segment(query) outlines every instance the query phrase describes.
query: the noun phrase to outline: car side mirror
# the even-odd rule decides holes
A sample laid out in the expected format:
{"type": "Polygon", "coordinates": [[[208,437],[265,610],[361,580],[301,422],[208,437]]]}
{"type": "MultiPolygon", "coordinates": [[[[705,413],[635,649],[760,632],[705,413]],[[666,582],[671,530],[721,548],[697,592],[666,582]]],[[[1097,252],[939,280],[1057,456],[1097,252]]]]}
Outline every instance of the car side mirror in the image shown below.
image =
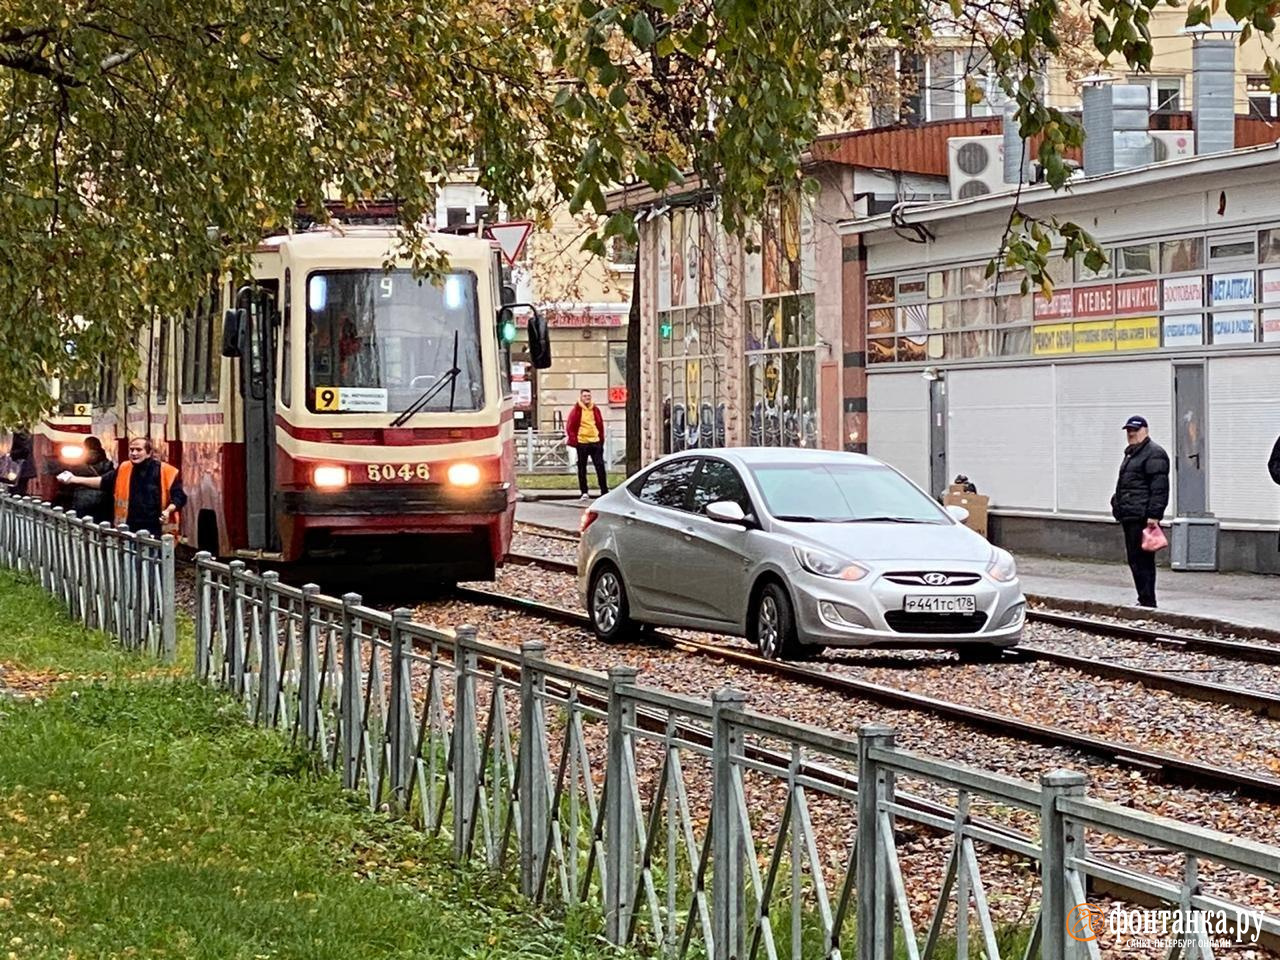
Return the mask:
{"type": "Polygon", "coordinates": [[[221,351],[222,357],[237,358],[243,356],[248,317],[246,309],[230,309],[225,312],[224,316],[223,333],[221,351]]]}
{"type": "Polygon", "coordinates": [[[717,522],[733,524],[743,524],[746,520],[746,515],[738,503],[731,501],[719,501],[709,504],[705,509],[706,515],[717,522]]]}
{"type": "Polygon", "coordinates": [[[958,505],[949,505],[944,508],[956,521],[962,524],[966,522],[970,515],[970,511],[966,508],[958,505]]]}

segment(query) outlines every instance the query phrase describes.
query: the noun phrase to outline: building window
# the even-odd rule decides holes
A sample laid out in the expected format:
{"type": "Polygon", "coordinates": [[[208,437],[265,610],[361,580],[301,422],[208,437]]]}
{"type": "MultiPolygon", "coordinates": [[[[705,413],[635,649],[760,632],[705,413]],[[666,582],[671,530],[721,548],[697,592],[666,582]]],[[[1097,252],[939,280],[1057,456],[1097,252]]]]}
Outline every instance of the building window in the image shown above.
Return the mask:
{"type": "Polygon", "coordinates": [[[607,249],[608,257],[608,264],[611,269],[627,271],[634,270],[637,260],[637,246],[635,242],[629,241],[622,237],[616,236],[610,238],[607,249]]]}
{"type": "MultiPolygon", "coordinates": [[[[759,286],[748,284],[746,297],[747,441],[750,445],[817,446],[816,387],[816,333],[812,267],[813,231],[804,229],[813,216],[806,199],[794,191],[774,197],[767,205],[762,232],[764,240],[759,254],[748,254],[748,260],[760,257],[759,286]]],[[[922,273],[904,276],[877,286],[874,295],[892,300],[896,296],[924,301],[926,276],[922,273]]]]}
{"type": "Polygon", "coordinates": [[[1148,105],[1151,112],[1162,113],[1178,112],[1181,108],[1183,77],[1175,76],[1161,76],[1139,75],[1128,78],[1128,85],[1143,86],[1148,89],[1148,105]]]}
{"type": "Polygon", "coordinates": [[[724,367],[725,342],[724,319],[721,305],[727,280],[724,236],[714,211],[689,208],[672,210],[660,227],[658,277],[658,376],[663,453],[725,444],[726,402],[724,398],[727,373],[724,367]]]}
{"type": "Polygon", "coordinates": [[[1250,115],[1254,117],[1267,120],[1280,119],[1280,107],[1276,93],[1272,92],[1269,77],[1265,76],[1248,76],[1246,84],[1250,115]]]}
{"type": "Polygon", "coordinates": [[[448,228],[467,224],[469,211],[463,207],[448,207],[446,212],[447,224],[448,228]]]}
{"type": "Polygon", "coordinates": [[[627,401],[627,343],[623,341],[609,342],[608,351],[608,401],[610,405],[624,405],[627,401]]]}

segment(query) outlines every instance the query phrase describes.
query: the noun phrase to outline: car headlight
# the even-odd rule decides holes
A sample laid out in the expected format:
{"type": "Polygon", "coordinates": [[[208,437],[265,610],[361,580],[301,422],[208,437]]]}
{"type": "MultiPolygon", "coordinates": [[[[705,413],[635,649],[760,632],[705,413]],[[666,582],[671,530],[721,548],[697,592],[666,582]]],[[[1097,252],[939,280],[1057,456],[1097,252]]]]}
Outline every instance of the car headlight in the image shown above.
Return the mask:
{"type": "Polygon", "coordinates": [[[315,487],[323,489],[338,489],[343,488],[347,485],[348,479],[346,467],[341,466],[318,466],[314,469],[313,480],[315,487]]]}
{"type": "Polygon", "coordinates": [[[994,580],[1004,583],[1012,582],[1017,576],[1016,564],[1012,555],[1003,549],[994,547],[992,557],[987,568],[988,575],[994,580]]]}
{"type": "Polygon", "coordinates": [[[449,483],[455,486],[474,486],[480,482],[480,471],[478,466],[472,463],[465,462],[453,463],[448,469],[447,474],[449,483]]]}
{"type": "Polygon", "coordinates": [[[797,547],[794,552],[803,569],[820,576],[849,581],[862,580],[869,572],[866,568],[822,551],[814,549],[797,547]]]}
{"type": "Polygon", "coordinates": [[[58,450],[59,458],[65,462],[79,462],[85,457],[85,449],[82,444],[70,443],[64,443],[59,446],[58,450]]]}

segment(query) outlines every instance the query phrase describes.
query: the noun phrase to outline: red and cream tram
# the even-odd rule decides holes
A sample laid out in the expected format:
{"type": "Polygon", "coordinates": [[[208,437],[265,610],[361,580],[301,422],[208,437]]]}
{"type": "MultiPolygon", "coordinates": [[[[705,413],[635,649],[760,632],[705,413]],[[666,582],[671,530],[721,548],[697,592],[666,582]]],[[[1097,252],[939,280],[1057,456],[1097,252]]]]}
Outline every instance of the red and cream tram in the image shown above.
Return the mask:
{"type": "MultiPolygon", "coordinates": [[[[154,320],[144,340],[141,375],[135,385],[105,383],[111,402],[95,406],[93,427],[109,450],[122,451],[128,435],[150,433],[164,459],[178,467],[189,501],[181,516],[181,536],[189,544],[222,556],[247,555],[286,562],[309,560],[362,565],[403,564],[429,579],[490,579],[510,546],[516,497],[509,345],[514,333],[498,247],[487,240],[438,233],[431,241],[449,260],[448,272],[435,279],[415,277],[406,261],[394,261],[395,231],[385,227],[325,227],[265,240],[255,255],[252,281],[220,283],[186,317],[154,320]]],[[[535,367],[551,363],[542,319],[535,318],[530,350],[535,367]]]]}

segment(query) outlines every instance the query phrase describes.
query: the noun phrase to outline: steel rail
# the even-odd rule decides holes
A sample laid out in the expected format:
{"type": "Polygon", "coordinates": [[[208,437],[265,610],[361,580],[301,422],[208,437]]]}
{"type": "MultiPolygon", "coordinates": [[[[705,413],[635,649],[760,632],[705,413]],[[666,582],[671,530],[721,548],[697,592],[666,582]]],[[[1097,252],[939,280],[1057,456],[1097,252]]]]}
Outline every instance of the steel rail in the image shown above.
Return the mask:
{"type": "MultiPolygon", "coordinates": [[[[1060,652],[1036,645],[1025,643],[1003,653],[1004,661],[1044,661],[1103,678],[1135,682],[1149,688],[1165,690],[1186,698],[1238,707],[1271,718],[1280,719],[1280,695],[1242,687],[1219,684],[1177,676],[1177,671],[1166,671],[1115,664],[1095,658],[1060,652]]],[[[513,563],[567,573],[576,573],[576,565],[568,562],[525,554],[512,554],[507,559],[513,563]]],[[[1167,644],[1181,646],[1177,641],[1167,639],[1167,644]]]]}

